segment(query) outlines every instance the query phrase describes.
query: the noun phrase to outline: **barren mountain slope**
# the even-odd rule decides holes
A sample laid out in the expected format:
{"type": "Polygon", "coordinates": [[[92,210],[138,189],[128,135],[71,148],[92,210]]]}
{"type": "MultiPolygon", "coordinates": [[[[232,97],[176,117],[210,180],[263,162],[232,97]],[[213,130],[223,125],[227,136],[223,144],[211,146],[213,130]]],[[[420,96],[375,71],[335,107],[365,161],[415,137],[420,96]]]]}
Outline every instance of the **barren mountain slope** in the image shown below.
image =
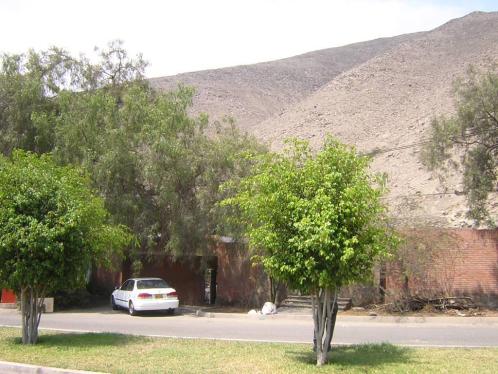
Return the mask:
{"type": "Polygon", "coordinates": [[[465,207],[464,198],[452,192],[462,189],[455,178],[450,178],[447,185],[448,189],[443,189],[437,180],[424,169],[419,160],[420,145],[413,145],[427,137],[427,130],[434,115],[454,113],[452,82],[459,77],[464,77],[469,64],[479,67],[489,66],[491,61],[498,62],[498,13],[476,13],[454,20],[430,32],[422,34],[342,74],[302,101],[279,115],[274,116],[252,128],[253,133],[261,139],[270,143],[273,149],[280,149],[284,138],[294,136],[307,139],[315,146],[320,146],[326,133],[331,133],[344,142],[355,145],[360,151],[384,150],[375,157],[373,165],[376,171],[388,172],[390,193],[388,198],[392,210],[401,221],[407,224],[432,224],[448,226],[460,226],[468,224],[464,217],[465,207]]]}
{"type": "Polygon", "coordinates": [[[149,79],[154,87],[166,90],[176,88],[179,83],[195,87],[197,92],[194,101],[193,113],[203,112],[208,113],[213,120],[219,120],[226,115],[234,117],[240,127],[248,131],[252,126],[273,115],[277,114],[290,105],[296,103],[322,86],[339,74],[374,57],[407,40],[413,38],[418,34],[409,34],[400,36],[373,40],[335,48],[326,49],[275,61],[220,69],[187,73],[174,76],[149,79]]]}

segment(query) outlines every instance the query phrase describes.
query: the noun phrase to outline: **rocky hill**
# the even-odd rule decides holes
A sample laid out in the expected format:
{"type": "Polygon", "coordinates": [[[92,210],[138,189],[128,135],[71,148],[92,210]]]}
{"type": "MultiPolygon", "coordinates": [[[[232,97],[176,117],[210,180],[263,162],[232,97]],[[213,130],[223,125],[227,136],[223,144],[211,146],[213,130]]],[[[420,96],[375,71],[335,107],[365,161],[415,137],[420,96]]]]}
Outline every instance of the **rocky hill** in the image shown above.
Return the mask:
{"type": "Polygon", "coordinates": [[[294,137],[308,139],[314,147],[319,148],[326,134],[332,134],[344,142],[354,145],[362,152],[376,152],[372,167],[377,171],[387,173],[390,192],[387,198],[392,212],[401,225],[431,225],[459,227],[471,224],[465,218],[465,200],[460,191],[459,178],[451,175],[444,186],[422,166],[419,159],[420,145],[426,138],[431,119],[435,116],[454,113],[454,106],[452,85],[455,79],[464,77],[469,65],[485,69],[498,61],[498,13],[476,12],[447,23],[431,31],[372,41],[320,51],[273,62],[186,74],[152,80],[153,84],[161,88],[170,88],[181,82],[199,88],[194,105],[194,111],[204,111],[217,118],[224,114],[233,115],[242,127],[269,144],[275,150],[281,149],[283,138],[294,137]]]}
{"type": "Polygon", "coordinates": [[[255,64],[180,74],[174,76],[149,79],[155,88],[166,90],[174,89],[180,84],[196,87],[193,107],[193,113],[205,112],[210,115],[211,120],[220,120],[225,116],[232,116],[241,128],[250,131],[252,127],[273,115],[281,113],[284,109],[300,101],[342,73],[361,64],[401,43],[413,38],[418,34],[409,34],[395,37],[378,39],[335,48],[316,51],[280,60],[255,64]]]}

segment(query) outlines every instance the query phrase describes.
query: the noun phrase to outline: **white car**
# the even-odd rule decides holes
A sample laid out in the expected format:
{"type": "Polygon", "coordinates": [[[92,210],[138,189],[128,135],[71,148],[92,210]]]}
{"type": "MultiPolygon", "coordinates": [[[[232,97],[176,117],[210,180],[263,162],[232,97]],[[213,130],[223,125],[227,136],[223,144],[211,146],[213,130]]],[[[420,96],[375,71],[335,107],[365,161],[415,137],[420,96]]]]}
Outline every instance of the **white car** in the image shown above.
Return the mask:
{"type": "Polygon", "coordinates": [[[114,311],[120,308],[128,309],[130,315],[135,315],[141,311],[166,311],[170,314],[173,314],[175,309],[179,307],[179,300],[176,290],[172,288],[161,278],[133,278],[125,281],[122,286],[114,291],[111,296],[111,305],[114,311]]]}

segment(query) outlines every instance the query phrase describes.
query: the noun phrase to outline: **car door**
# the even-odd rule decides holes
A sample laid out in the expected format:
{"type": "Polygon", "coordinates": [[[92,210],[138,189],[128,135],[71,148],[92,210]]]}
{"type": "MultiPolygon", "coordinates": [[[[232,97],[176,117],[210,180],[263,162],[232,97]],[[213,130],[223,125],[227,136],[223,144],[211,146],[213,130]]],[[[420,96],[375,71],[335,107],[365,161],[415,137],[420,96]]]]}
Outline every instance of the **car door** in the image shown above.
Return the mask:
{"type": "Polygon", "coordinates": [[[132,292],[134,288],[135,282],[134,280],[128,280],[128,283],[123,291],[123,299],[124,307],[128,307],[129,305],[129,301],[131,297],[132,292]]]}
{"type": "Polygon", "coordinates": [[[116,290],[115,297],[115,303],[120,306],[123,307],[127,307],[127,301],[125,301],[125,296],[124,298],[126,288],[128,285],[130,281],[128,280],[122,284],[120,288],[116,290]]]}

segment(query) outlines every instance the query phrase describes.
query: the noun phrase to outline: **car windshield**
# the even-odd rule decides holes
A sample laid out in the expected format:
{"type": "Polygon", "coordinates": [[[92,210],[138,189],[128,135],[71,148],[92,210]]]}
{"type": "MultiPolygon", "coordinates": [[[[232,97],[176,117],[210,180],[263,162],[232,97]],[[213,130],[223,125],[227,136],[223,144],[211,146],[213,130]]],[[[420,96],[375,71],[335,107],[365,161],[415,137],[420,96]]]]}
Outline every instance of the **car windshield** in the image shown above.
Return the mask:
{"type": "Polygon", "coordinates": [[[170,287],[164,280],[160,279],[151,279],[147,280],[138,280],[137,283],[137,289],[145,289],[164,288],[168,288],[170,287]]]}

